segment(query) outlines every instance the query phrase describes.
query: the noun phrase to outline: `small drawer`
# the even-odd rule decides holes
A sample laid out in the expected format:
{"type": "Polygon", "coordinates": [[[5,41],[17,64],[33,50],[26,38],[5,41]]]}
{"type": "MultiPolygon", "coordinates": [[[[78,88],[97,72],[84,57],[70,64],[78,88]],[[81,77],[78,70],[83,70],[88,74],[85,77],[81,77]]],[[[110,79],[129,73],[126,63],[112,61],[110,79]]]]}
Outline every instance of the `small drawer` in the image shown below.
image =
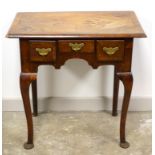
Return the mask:
{"type": "Polygon", "coordinates": [[[122,61],[124,56],[124,40],[97,40],[97,59],[100,61],[122,61]]]}
{"type": "Polygon", "coordinates": [[[58,47],[60,52],[62,53],[66,53],[70,52],[75,53],[93,53],[95,51],[94,42],[93,40],[62,40],[58,41],[58,47]]]}
{"type": "Polygon", "coordinates": [[[30,40],[30,60],[34,62],[48,62],[55,61],[56,57],[56,42],[54,41],[48,41],[38,40],[40,41],[36,40],[38,41],[32,40],[30,40]]]}

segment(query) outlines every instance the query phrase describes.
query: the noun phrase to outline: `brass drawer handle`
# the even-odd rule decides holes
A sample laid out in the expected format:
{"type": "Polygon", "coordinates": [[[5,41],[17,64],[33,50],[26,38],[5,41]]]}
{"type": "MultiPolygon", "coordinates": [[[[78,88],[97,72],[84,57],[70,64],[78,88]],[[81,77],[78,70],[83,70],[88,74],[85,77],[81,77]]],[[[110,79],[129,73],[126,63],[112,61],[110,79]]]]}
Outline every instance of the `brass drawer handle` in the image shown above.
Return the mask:
{"type": "Polygon", "coordinates": [[[84,43],[69,43],[69,45],[72,49],[72,50],[76,52],[81,50],[81,49],[84,45],[84,43]]]}
{"type": "Polygon", "coordinates": [[[113,47],[115,48],[111,47],[103,47],[103,51],[108,55],[112,55],[116,53],[119,49],[119,47],[113,47]]]}
{"type": "Polygon", "coordinates": [[[49,55],[47,54],[53,50],[50,48],[36,48],[35,51],[36,49],[36,53],[37,51],[40,56],[44,56],[49,55]]]}

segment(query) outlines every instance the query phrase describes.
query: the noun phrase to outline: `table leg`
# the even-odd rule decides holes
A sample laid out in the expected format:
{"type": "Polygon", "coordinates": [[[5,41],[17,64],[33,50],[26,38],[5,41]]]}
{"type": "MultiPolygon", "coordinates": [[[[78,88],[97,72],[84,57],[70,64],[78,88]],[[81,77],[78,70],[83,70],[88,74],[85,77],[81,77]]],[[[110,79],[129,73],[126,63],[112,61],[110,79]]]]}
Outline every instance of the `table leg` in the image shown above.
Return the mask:
{"type": "Polygon", "coordinates": [[[20,78],[20,87],[23,100],[24,108],[27,121],[28,136],[28,140],[27,141],[24,145],[25,150],[26,149],[30,149],[34,147],[33,140],[33,127],[32,116],[30,103],[29,92],[29,87],[32,81],[36,80],[37,75],[35,74],[37,73],[21,73],[20,78]]]}
{"type": "Polygon", "coordinates": [[[33,116],[38,116],[38,108],[37,95],[37,80],[33,80],[35,81],[32,81],[32,93],[33,107],[33,116]]]}
{"type": "Polygon", "coordinates": [[[116,66],[114,69],[114,80],[113,93],[113,105],[112,116],[117,116],[118,112],[117,114],[118,100],[119,86],[119,79],[117,75],[116,66]]]}
{"type": "Polygon", "coordinates": [[[127,114],[129,103],[130,98],[132,89],[133,81],[133,77],[131,73],[117,73],[117,74],[119,78],[122,82],[124,86],[124,95],[121,114],[120,130],[120,146],[123,148],[127,148],[129,147],[129,143],[126,141],[125,134],[125,130],[126,122],[127,114]]]}

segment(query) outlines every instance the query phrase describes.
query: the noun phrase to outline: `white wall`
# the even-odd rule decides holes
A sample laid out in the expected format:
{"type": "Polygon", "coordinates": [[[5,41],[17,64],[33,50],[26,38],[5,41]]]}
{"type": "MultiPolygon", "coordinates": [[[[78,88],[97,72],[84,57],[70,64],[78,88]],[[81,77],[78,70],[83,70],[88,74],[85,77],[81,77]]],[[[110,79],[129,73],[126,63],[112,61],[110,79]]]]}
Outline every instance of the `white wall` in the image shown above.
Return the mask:
{"type": "MultiPolygon", "coordinates": [[[[107,0],[75,0],[15,0],[11,1],[9,0],[5,0],[1,6],[1,18],[1,36],[3,59],[3,99],[16,99],[21,98],[20,94],[19,85],[20,61],[19,56],[19,47],[17,39],[12,39],[4,38],[17,11],[18,12],[25,12],[29,11],[33,12],[38,11],[83,11],[92,10],[96,11],[109,10],[134,10],[136,13],[148,37],[144,39],[135,39],[134,45],[133,58],[133,64],[132,69],[134,77],[134,85],[132,95],[134,97],[151,97],[151,87],[152,83],[151,74],[151,34],[151,21],[153,17],[152,12],[152,6],[151,1],[141,0],[107,0]]],[[[52,66],[46,67],[40,67],[38,76],[39,88],[39,96],[42,97],[58,96],[65,97],[87,97],[108,96],[112,96],[113,72],[113,67],[99,67],[98,70],[92,70],[90,66],[87,65],[87,62],[80,60],[76,61],[70,60],[63,66],[61,70],[55,70],[52,66]]],[[[121,94],[123,89],[121,87],[121,94]]]]}

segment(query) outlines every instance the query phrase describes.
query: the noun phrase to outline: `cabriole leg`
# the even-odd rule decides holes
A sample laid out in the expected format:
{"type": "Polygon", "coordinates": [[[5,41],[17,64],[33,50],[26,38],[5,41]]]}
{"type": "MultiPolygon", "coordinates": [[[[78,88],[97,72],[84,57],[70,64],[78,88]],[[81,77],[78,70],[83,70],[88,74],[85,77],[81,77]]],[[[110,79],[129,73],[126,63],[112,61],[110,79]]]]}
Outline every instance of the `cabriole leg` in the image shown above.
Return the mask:
{"type": "Polygon", "coordinates": [[[127,148],[129,147],[129,143],[126,141],[125,134],[126,121],[128,108],[129,104],[129,102],[131,94],[133,82],[133,77],[131,73],[117,73],[117,74],[119,78],[122,82],[124,86],[124,96],[123,101],[121,114],[120,129],[120,146],[123,148],[127,148]]]}
{"type": "Polygon", "coordinates": [[[37,73],[21,73],[20,78],[20,87],[23,101],[25,113],[27,122],[28,136],[27,142],[24,144],[24,148],[26,149],[30,149],[34,147],[33,140],[33,126],[32,115],[30,103],[29,92],[29,87],[32,81],[36,80],[37,75],[35,74],[37,73]]]}

